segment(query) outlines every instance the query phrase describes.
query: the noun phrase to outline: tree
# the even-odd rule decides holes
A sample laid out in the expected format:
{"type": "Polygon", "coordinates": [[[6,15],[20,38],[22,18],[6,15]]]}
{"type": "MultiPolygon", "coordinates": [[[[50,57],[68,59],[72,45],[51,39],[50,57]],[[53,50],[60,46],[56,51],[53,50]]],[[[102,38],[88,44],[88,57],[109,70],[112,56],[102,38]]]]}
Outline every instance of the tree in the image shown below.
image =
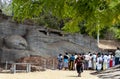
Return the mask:
{"type": "Polygon", "coordinates": [[[50,14],[56,17],[61,20],[61,18],[64,22],[65,23],[63,28],[61,29],[67,32],[73,33],[76,32],[80,32],[82,30],[80,26],[78,26],[81,22],[85,21],[85,23],[84,25],[86,29],[85,31],[90,35],[97,33],[97,29],[101,30],[105,28],[107,26],[112,27],[112,25],[117,24],[119,23],[120,19],[120,1],[118,0],[13,0],[13,4],[14,14],[14,18],[18,20],[18,21],[22,21],[26,19],[29,19],[40,16],[41,12],[45,12],[50,14]],[[99,25],[99,28],[98,27],[99,25]]]}

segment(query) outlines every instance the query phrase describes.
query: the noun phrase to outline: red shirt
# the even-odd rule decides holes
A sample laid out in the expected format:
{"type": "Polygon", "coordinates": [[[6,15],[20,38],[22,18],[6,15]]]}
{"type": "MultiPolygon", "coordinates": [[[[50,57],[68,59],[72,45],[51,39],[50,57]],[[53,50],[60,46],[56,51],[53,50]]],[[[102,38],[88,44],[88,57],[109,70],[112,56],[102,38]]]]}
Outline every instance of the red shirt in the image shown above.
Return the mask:
{"type": "Polygon", "coordinates": [[[75,62],[77,65],[78,66],[82,66],[82,60],[83,62],[82,57],[78,57],[75,61],[75,62]]]}

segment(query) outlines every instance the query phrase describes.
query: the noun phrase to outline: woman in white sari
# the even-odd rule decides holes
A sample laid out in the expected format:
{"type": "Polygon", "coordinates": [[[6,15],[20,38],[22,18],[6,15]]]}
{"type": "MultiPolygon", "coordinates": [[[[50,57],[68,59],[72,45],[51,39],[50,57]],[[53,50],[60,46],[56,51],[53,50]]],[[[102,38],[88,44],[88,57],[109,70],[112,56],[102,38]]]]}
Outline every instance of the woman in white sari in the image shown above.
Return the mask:
{"type": "Polygon", "coordinates": [[[98,54],[96,66],[97,66],[97,71],[101,71],[102,68],[102,64],[103,60],[101,55],[99,54],[98,54]]]}
{"type": "Polygon", "coordinates": [[[88,64],[88,68],[91,69],[92,69],[92,54],[90,54],[88,64]]]}
{"type": "Polygon", "coordinates": [[[108,67],[108,57],[106,53],[103,57],[103,70],[106,70],[108,67]]]}

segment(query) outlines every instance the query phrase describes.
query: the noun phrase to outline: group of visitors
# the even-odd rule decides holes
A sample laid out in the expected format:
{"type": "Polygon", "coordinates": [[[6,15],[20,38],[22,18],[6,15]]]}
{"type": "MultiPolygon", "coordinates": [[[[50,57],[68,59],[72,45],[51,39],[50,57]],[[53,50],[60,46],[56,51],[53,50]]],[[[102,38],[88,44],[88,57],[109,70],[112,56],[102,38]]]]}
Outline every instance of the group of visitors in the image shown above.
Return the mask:
{"type": "Polygon", "coordinates": [[[66,71],[68,69],[73,70],[75,69],[74,65],[76,57],[77,59],[77,54],[73,55],[72,53],[70,57],[68,54],[69,53],[65,53],[64,57],[62,54],[59,54],[58,58],[57,56],[58,60],[58,69],[60,70],[64,68],[66,71]]]}
{"type": "Polygon", "coordinates": [[[59,54],[58,58],[57,56],[58,60],[58,69],[60,70],[64,69],[65,70],[69,69],[70,70],[77,70],[78,74],[78,76],[81,76],[81,72],[83,72],[83,70],[89,70],[87,69],[101,71],[101,70],[105,70],[109,68],[119,64],[120,62],[120,50],[118,47],[114,54],[112,53],[92,53],[90,52],[86,54],[77,54],[77,53],[69,55],[68,53],[65,53],[65,55],[59,54]]]}
{"type": "Polygon", "coordinates": [[[84,58],[80,55],[82,54],[76,54],[78,53],[73,54],[72,53],[70,57],[68,54],[67,52],[63,57],[62,54],[59,54],[58,58],[57,56],[58,60],[58,69],[61,70],[64,68],[65,70],[69,69],[70,70],[77,70],[78,74],[78,76],[81,76],[81,72],[83,72],[83,62],[84,58]]]}

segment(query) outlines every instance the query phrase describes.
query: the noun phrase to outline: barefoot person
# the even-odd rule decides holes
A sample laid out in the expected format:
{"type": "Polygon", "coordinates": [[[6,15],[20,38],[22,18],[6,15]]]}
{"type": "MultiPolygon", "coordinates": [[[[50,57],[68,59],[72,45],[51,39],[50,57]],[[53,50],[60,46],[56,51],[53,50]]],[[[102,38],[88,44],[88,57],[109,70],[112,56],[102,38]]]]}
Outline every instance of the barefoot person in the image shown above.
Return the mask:
{"type": "Polygon", "coordinates": [[[81,77],[82,68],[83,66],[82,67],[83,61],[83,59],[80,54],[79,54],[76,60],[75,60],[77,72],[78,73],[78,77],[81,77]]]}

